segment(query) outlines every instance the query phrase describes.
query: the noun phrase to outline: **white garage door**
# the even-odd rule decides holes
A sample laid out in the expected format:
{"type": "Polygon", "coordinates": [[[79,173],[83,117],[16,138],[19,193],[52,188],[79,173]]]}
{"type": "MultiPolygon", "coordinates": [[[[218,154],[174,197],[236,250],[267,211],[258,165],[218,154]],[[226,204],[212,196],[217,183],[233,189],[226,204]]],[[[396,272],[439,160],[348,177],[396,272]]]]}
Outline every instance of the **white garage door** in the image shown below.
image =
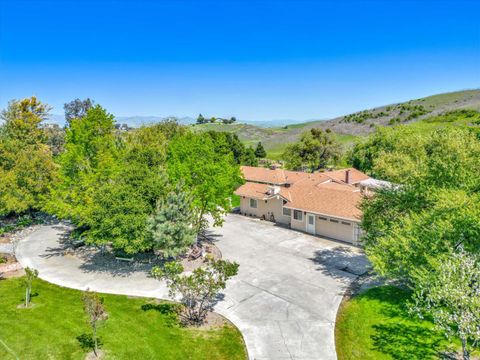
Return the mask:
{"type": "Polygon", "coordinates": [[[353,222],[337,219],[319,216],[317,216],[316,221],[316,235],[323,236],[347,242],[354,243],[354,224],[353,222]]]}

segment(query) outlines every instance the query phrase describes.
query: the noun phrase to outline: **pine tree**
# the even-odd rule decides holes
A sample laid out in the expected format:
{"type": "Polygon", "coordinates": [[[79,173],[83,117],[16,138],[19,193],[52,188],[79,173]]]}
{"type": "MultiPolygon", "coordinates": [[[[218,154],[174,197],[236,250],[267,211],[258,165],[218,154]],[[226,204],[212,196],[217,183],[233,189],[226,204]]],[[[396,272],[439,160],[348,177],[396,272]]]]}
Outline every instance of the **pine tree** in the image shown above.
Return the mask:
{"type": "Polygon", "coordinates": [[[265,158],[266,156],[266,152],[261,142],[259,142],[255,150],[255,156],[258,158],[265,158]]]}
{"type": "Polygon", "coordinates": [[[188,248],[195,242],[195,231],[193,225],[194,220],[192,208],[192,199],[190,195],[183,190],[183,184],[179,183],[174,190],[169,193],[164,200],[160,201],[154,214],[149,218],[148,223],[154,245],[153,248],[161,253],[165,258],[176,257],[186,252],[188,248]]]}
{"type": "Polygon", "coordinates": [[[206,120],[202,114],[199,114],[197,118],[197,124],[203,124],[207,121],[206,120]]]}

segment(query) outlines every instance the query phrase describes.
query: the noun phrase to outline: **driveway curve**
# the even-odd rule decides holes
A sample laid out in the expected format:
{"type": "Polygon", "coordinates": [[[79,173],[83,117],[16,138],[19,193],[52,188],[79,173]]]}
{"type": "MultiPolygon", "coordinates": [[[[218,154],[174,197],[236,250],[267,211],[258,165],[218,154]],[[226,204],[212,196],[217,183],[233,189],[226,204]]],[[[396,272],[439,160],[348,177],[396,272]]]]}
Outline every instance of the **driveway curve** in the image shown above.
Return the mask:
{"type": "MultiPolygon", "coordinates": [[[[323,359],[336,359],[334,329],[336,313],[346,287],[359,275],[366,271],[368,262],[359,250],[347,245],[323,239],[276,226],[270,223],[235,215],[228,215],[222,228],[210,229],[210,234],[222,252],[224,258],[240,263],[239,274],[227,284],[223,299],[216,305],[215,310],[233,322],[243,334],[250,359],[300,359],[304,360],[323,359]]],[[[115,271],[90,267],[84,260],[65,254],[61,239],[69,228],[63,225],[50,225],[40,227],[20,242],[16,249],[16,255],[22,266],[36,268],[41,278],[58,285],[83,290],[88,288],[99,292],[148,297],[168,298],[168,291],[165,284],[149,277],[148,265],[121,264],[115,271]]]]}

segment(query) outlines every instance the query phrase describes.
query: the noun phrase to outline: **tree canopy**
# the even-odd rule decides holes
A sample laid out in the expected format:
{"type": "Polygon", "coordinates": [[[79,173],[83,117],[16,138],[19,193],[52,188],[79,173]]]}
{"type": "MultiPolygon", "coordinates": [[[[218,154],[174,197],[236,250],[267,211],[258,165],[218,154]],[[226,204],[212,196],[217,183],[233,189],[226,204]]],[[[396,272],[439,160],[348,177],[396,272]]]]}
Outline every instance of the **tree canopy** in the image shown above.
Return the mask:
{"type": "Polygon", "coordinates": [[[313,172],[314,171],[322,169],[337,162],[340,156],[340,146],[328,129],[325,131],[316,128],[312,128],[301,135],[300,140],[296,143],[288,145],[282,157],[285,160],[287,169],[297,170],[306,169],[313,172]]]}
{"type": "Polygon", "coordinates": [[[103,247],[108,244],[127,253],[133,253],[158,249],[165,257],[181,254],[193,241],[194,235],[206,225],[207,217],[211,215],[216,225],[221,223],[223,214],[229,211],[233,191],[242,181],[239,166],[245,159],[245,148],[236,135],[225,133],[195,134],[172,118],[154,125],[123,131],[117,131],[114,116],[88,99],[83,101],[78,99],[64,106],[69,123],[65,130],[65,136],[56,128],[43,126],[42,122],[48,115],[49,107],[34,98],[12,101],[2,115],[4,122],[0,129],[0,215],[42,209],[63,219],[71,220],[88,243],[103,247]],[[52,148],[57,153],[53,159],[52,148]]]}
{"type": "Polygon", "coordinates": [[[216,151],[215,143],[211,139],[200,134],[189,133],[176,137],[168,144],[167,169],[170,181],[176,182],[183,180],[186,186],[191,192],[194,199],[193,203],[195,214],[195,228],[198,233],[205,225],[205,216],[211,215],[215,224],[222,224],[222,215],[230,210],[230,198],[235,189],[242,181],[239,167],[236,163],[233,154],[229,152],[216,151]]]}
{"type": "Polygon", "coordinates": [[[380,191],[373,197],[366,200],[363,205],[364,212],[362,226],[365,232],[363,239],[368,256],[380,274],[393,278],[400,279],[414,286],[413,272],[420,267],[428,267],[429,259],[440,255],[455,253],[460,247],[471,253],[480,253],[480,178],[478,174],[480,167],[480,141],[476,133],[468,129],[446,128],[423,134],[412,134],[409,129],[400,129],[396,130],[380,131],[369,142],[376,152],[374,156],[362,154],[374,154],[363,144],[360,159],[370,158],[363,164],[370,164],[371,172],[387,180],[391,180],[400,185],[380,191]]]}
{"type": "Polygon", "coordinates": [[[84,117],[90,109],[94,106],[94,102],[89,98],[82,100],[78,98],[70,102],[64,104],[65,119],[68,127],[73,119],[79,119],[84,117]]]}
{"type": "Polygon", "coordinates": [[[8,106],[1,114],[1,118],[4,122],[0,129],[0,216],[12,213],[21,213],[31,210],[37,210],[42,208],[49,194],[50,186],[56,182],[56,167],[53,161],[51,149],[48,144],[42,124],[48,115],[50,107],[33,97],[27,99],[11,101],[8,106]]]}
{"type": "Polygon", "coordinates": [[[83,119],[73,118],[66,132],[65,151],[57,159],[60,169],[60,183],[52,189],[52,196],[47,206],[47,210],[62,218],[70,218],[78,224],[83,225],[87,216],[88,210],[93,201],[93,193],[99,184],[103,184],[109,180],[116,170],[118,154],[114,132],[114,117],[104,109],[99,104],[87,111],[83,119]]]}

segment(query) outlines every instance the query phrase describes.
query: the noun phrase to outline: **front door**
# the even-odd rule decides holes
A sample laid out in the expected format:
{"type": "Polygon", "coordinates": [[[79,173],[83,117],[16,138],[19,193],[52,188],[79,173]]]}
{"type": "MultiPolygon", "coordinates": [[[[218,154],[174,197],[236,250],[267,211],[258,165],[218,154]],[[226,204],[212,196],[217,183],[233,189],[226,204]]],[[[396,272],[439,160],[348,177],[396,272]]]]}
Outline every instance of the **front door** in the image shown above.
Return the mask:
{"type": "Polygon", "coordinates": [[[311,214],[307,214],[306,224],[306,230],[308,233],[315,234],[315,215],[311,214]]]}

